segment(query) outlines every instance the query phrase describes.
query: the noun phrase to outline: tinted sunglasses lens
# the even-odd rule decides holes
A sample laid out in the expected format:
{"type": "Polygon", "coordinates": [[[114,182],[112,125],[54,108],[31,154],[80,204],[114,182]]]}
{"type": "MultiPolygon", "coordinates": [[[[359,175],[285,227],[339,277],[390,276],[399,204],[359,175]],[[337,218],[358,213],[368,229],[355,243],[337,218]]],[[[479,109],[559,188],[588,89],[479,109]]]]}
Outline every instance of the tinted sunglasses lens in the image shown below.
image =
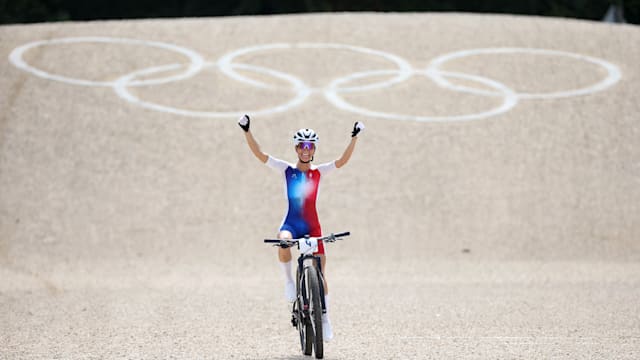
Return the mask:
{"type": "Polygon", "coordinates": [[[304,150],[305,149],[309,150],[314,149],[314,143],[310,142],[300,142],[298,146],[299,148],[304,150]]]}

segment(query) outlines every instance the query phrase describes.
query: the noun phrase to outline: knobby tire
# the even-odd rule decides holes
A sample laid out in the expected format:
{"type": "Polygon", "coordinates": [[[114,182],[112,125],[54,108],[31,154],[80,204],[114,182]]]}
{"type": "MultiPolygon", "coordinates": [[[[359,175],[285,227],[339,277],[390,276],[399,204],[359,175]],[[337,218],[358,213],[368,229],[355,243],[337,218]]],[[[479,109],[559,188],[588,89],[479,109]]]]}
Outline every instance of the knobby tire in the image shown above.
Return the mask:
{"type": "Polygon", "coordinates": [[[315,356],[318,360],[323,358],[323,341],[322,318],[322,305],[320,297],[320,284],[317,271],[315,267],[307,267],[307,281],[309,300],[309,310],[311,321],[313,325],[313,331],[314,337],[313,341],[315,356]]]}
{"type": "MultiPolygon", "coordinates": [[[[298,295],[296,307],[297,315],[297,326],[300,337],[301,349],[304,355],[311,355],[313,347],[313,329],[310,318],[304,316],[304,312],[303,310],[304,306],[303,297],[301,293],[301,289],[308,289],[304,284],[304,279],[300,277],[300,273],[297,273],[297,293],[298,295]]],[[[309,300],[309,295],[307,292],[304,297],[309,300]]]]}

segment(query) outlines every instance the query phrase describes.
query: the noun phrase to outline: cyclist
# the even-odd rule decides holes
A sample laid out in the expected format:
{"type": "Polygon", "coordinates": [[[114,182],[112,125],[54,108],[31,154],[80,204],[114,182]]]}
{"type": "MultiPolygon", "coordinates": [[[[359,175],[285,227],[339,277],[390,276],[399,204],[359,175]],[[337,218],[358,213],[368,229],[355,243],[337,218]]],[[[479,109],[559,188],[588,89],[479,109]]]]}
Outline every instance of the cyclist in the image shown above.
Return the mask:
{"type": "MultiPolygon", "coordinates": [[[[289,163],[264,153],[250,131],[250,119],[248,115],[243,115],[238,122],[239,126],[244,130],[247,143],[251,151],[259,160],[282,174],[285,180],[288,202],[288,211],[279,230],[278,239],[297,239],[305,236],[318,237],[322,236],[316,208],[316,199],[321,178],[335,169],[344,166],[349,160],[354,150],[359,135],[364,129],[364,123],[356,122],[351,133],[351,140],[341,157],[336,160],[315,166],[311,164],[319,141],[318,135],[311,129],[301,129],[296,132],[293,137],[297,159],[296,164],[289,163]]],[[[292,273],[292,257],[290,249],[279,248],[278,256],[285,278],[285,296],[288,302],[295,301],[296,289],[292,273]]],[[[328,289],[325,276],[324,286],[326,314],[323,314],[323,339],[330,340],[334,337],[329,319],[329,302],[328,289]]],[[[326,265],[324,246],[320,240],[316,255],[320,257],[323,273],[326,265]]]]}

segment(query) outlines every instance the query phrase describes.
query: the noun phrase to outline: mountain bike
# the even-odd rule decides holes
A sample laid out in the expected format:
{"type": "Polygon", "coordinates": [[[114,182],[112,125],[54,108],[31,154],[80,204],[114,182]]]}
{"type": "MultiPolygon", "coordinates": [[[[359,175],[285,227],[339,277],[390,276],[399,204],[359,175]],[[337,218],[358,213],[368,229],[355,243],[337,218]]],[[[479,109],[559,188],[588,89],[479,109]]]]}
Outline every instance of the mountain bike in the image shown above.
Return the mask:
{"type": "Polygon", "coordinates": [[[322,316],[326,311],[324,296],[324,280],[320,257],[313,255],[318,249],[318,241],[321,240],[326,243],[331,243],[344,237],[350,235],[350,231],[321,237],[313,237],[305,236],[304,238],[287,240],[283,239],[265,239],[264,243],[272,243],[276,246],[286,248],[297,246],[300,254],[297,261],[296,282],[296,299],[292,306],[292,326],[297,328],[299,332],[301,348],[304,355],[311,355],[313,350],[317,359],[323,359],[323,343],[322,316]]]}

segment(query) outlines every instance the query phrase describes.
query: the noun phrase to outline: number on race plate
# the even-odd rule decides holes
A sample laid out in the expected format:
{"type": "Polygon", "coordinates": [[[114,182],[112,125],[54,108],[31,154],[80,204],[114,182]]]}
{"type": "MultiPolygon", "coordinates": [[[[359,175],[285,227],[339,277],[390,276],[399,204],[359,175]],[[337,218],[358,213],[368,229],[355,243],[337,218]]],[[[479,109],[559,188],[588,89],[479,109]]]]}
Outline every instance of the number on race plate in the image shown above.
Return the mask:
{"type": "Polygon", "coordinates": [[[300,253],[305,254],[309,254],[309,255],[314,253],[317,252],[318,248],[318,240],[315,238],[305,238],[299,240],[299,249],[300,253]]]}

